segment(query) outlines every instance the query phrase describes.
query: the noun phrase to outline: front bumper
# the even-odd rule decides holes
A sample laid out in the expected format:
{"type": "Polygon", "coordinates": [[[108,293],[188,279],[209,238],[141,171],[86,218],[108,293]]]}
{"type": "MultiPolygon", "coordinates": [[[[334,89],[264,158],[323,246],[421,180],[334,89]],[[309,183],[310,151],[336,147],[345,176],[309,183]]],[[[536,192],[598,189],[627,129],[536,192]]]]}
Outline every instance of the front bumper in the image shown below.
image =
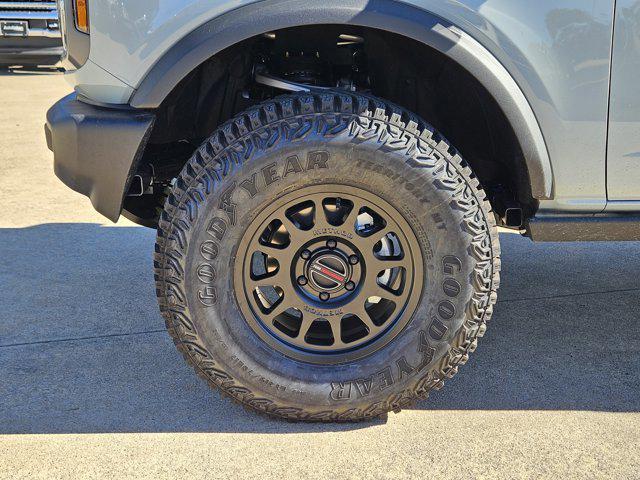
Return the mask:
{"type": "Polygon", "coordinates": [[[132,177],[144,152],[155,118],[154,113],[132,109],[113,109],[94,106],[79,101],[74,93],[60,100],[48,110],[45,128],[48,148],[54,152],[54,172],[70,188],[89,197],[95,209],[114,222],[119,219],[124,198],[129,188],[132,177]]]}

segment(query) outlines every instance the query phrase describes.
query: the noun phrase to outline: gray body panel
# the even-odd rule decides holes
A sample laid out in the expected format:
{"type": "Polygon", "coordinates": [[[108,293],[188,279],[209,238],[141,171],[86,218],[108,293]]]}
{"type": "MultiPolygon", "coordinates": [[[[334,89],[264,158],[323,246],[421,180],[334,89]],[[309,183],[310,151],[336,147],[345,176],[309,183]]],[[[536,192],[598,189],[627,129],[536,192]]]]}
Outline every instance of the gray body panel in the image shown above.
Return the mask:
{"type": "Polygon", "coordinates": [[[513,78],[491,53],[471,37],[443,19],[422,9],[392,0],[352,0],[349,5],[337,1],[333,8],[311,4],[306,0],[287,0],[288,10],[283,10],[281,0],[266,0],[259,4],[259,15],[252,15],[257,6],[252,5],[240,8],[209,21],[178,41],[147,74],[130,101],[132,107],[151,109],[158,107],[180,81],[212,55],[247,38],[272,30],[290,26],[334,23],[373,27],[384,25],[386,30],[413,38],[441,52],[459,64],[482,83],[498,102],[515,132],[526,160],[532,194],[539,199],[550,199],[553,194],[552,170],[547,148],[535,115],[523,93],[513,78]]]}
{"type": "MultiPolygon", "coordinates": [[[[541,211],[600,212],[606,208],[606,164],[608,96],[614,1],[610,0],[539,0],[464,0],[458,1],[414,0],[406,3],[436,15],[460,29],[484,47],[506,70],[521,90],[539,123],[551,160],[553,175],[552,199],[540,201],[541,211]]],[[[129,100],[154,66],[178,41],[203,24],[232,10],[254,3],[253,18],[259,19],[261,2],[249,0],[191,0],[122,0],[117,2],[93,2],[91,12],[92,34],[90,60],[77,74],[78,91],[99,101],[129,100]]],[[[353,10],[353,17],[357,17],[366,2],[345,0],[336,4],[353,10]]],[[[297,13],[291,1],[278,2],[293,20],[305,21],[297,13]]],[[[323,2],[323,7],[330,12],[332,2],[323,2]]],[[[335,23],[349,23],[343,17],[335,23]]]]}
{"type": "MultiPolygon", "coordinates": [[[[91,48],[89,58],[70,78],[79,93],[97,102],[154,106],[148,87],[152,77],[180,43],[200,38],[203,43],[184,53],[188,63],[198,64],[204,52],[212,54],[226,46],[224,35],[215,35],[212,28],[208,37],[193,35],[221,22],[227,31],[243,30],[232,20],[244,17],[244,24],[262,25],[265,30],[310,23],[364,24],[419,38],[432,46],[439,41],[425,31],[435,30],[432,20],[420,30],[389,21],[391,10],[412,6],[467,41],[461,49],[462,40],[445,52],[460,63],[463,56],[483,58],[479,66],[464,65],[487,85],[516,127],[527,158],[534,196],[540,199],[540,214],[627,212],[640,211],[640,174],[636,167],[640,157],[640,106],[635,75],[640,66],[640,3],[636,0],[617,0],[598,0],[544,0],[533,2],[526,0],[437,0],[385,1],[389,5],[380,7],[384,0],[329,0],[321,5],[295,0],[120,0],[112,2],[93,2],[91,10],[91,48]],[[269,7],[273,7],[287,18],[272,25],[265,21],[269,7]],[[481,69],[493,63],[493,75],[483,76],[481,69]],[[308,16],[310,8],[323,13],[308,16]],[[617,26],[614,40],[614,12],[617,26]]],[[[185,73],[172,72],[165,80],[169,86],[185,73]]]]}
{"type": "Polygon", "coordinates": [[[611,83],[611,95],[608,158],[608,198],[612,201],[610,207],[623,207],[624,203],[640,199],[640,25],[640,2],[636,0],[618,0],[617,5],[611,83]]]}

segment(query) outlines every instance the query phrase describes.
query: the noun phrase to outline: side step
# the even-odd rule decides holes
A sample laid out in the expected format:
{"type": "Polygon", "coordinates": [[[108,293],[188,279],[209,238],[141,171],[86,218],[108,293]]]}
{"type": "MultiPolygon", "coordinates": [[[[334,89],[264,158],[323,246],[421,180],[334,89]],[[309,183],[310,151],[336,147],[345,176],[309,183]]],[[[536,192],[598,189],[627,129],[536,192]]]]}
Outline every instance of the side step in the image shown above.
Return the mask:
{"type": "Polygon", "coordinates": [[[586,216],[574,215],[557,216],[553,215],[540,215],[529,220],[527,227],[527,235],[535,242],[591,241],[640,241],[640,215],[634,214],[603,214],[586,216]]]}

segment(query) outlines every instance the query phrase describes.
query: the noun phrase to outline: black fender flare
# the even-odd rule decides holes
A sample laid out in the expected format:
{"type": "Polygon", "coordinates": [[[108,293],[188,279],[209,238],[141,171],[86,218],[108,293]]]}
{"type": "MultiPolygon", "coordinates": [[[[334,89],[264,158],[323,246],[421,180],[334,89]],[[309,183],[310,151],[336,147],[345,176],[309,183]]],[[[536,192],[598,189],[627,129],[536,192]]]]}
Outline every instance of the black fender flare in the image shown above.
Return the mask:
{"type": "Polygon", "coordinates": [[[549,155],[542,131],[531,106],[522,90],[509,72],[487,48],[452,23],[430,12],[397,0],[324,0],[320,2],[305,0],[263,0],[231,11],[213,19],[192,31],[171,47],[146,75],[129,101],[132,108],[153,109],[158,107],[178,83],[203,62],[224,49],[254,36],[271,31],[296,26],[319,24],[343,24],[376,28],[409,37],[441,52],[463,67],[479,81],[491,94],[500,106],[515,132],[526,162],[532,195],[538,199],[553,199],[553,174],[549,155]]]}

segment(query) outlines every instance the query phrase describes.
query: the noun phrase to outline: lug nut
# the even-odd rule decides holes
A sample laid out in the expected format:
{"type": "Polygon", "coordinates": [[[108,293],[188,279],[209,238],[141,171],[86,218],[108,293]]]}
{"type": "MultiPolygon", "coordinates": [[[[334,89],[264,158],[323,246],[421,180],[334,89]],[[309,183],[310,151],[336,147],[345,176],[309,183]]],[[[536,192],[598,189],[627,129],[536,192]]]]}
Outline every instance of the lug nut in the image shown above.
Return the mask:
{"type": "Polygon", "coordinates": [[[297,282],[300,286],[304,286],[307,285],[308,281],[308,279],[304,276],[300,276],[299,278],[298,276],[297,282]]]}
{"type": "Polygon", "coordinates": [[[349,262],[351,265],[355,265],[359,263],[359,257],[356,255],[351,255],[349,258],[349,262]]]}
{"type": "Polygon", "coordinates": [[[336,240],[332,239],[331,239],[327,241],[327,247],[331,249],[335,249],[337,246],[337,244],[336,240]]]}
{"type": "Polygon", "coordinates": [[[353,291],[355,288],[355,283],[353,281],[349,281],[345,286],[346,290],[349,291],[353,291]]]}
{"type": "Polygon", "coordinates": [[[312,253],[308,250],[304,250],[301,254],[302,259],[306,260],[310,258],[311,254],[312,253]]]}
{"type": "Polygon", "coordinates": [[[330,299],[330,295],[328,293],[324,292],[321,292],[319,296],[320,300],[324,302],[328,301],[330,299]]]}

